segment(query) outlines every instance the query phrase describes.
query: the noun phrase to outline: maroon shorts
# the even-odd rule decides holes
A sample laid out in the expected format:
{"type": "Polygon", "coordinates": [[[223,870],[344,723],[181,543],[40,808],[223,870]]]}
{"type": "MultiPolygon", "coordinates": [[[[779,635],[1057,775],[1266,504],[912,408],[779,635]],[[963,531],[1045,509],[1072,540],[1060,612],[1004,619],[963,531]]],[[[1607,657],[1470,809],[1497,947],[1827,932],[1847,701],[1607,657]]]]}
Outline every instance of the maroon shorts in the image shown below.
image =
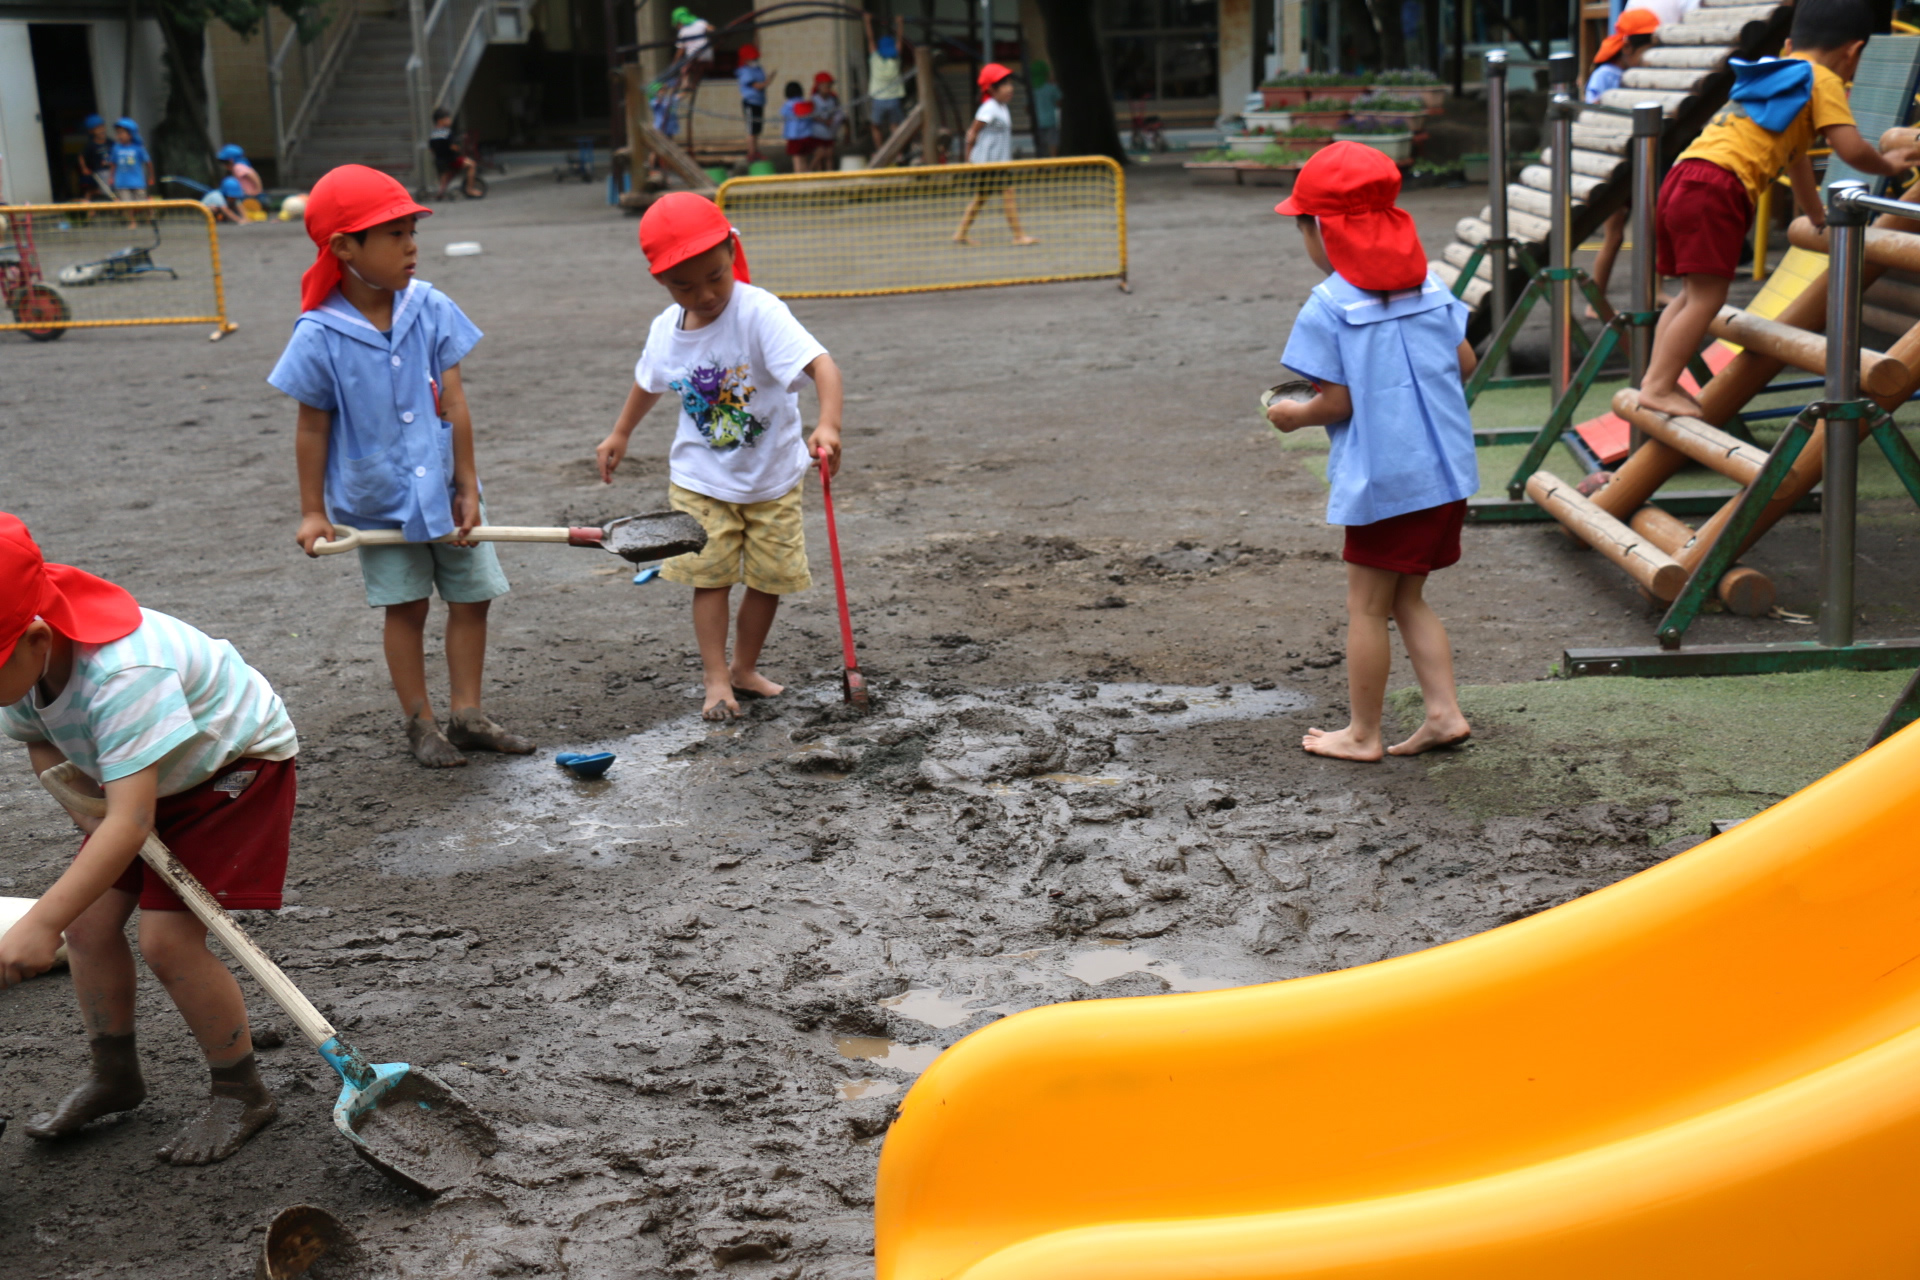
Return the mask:
{"type": "Polygon", "coordinates": [[[1467,508],[1465,499],[1381,520],[1367,525],[1347,527],[1342,558],[1347,562],[1401,574],[1422,575],[1453,565],[1461,558],[1461,534],[1467,508]]]}
{"type": "MultiPolygon", "coordinates": [[[[273,761],[242,758],[203,784],[157,801],[155,833],[222,905],[233,910],[280,909],[296,795],[295,760],[273,761]]],[[[186,905],[137,859],[112,887],[138,896],[142,910],[187,910],[186,905]]]]}
{"type": "Polygon", "coordinates": [[[1753,204],[1742,181],[1731,172],[1701,158],[1677,162],[1663,182],[1657,205],[1656,269],[1662,276],[1709,275],[1732,280],[1739,274],[1739,260],[1753,216],[1753,204]]]}
{"type": "Polygon", "coordinates": [[[811,138],[791,139],[786,141],[786,155],[795,156],[810,155],[822,146],[822,140],[811,138]]]}

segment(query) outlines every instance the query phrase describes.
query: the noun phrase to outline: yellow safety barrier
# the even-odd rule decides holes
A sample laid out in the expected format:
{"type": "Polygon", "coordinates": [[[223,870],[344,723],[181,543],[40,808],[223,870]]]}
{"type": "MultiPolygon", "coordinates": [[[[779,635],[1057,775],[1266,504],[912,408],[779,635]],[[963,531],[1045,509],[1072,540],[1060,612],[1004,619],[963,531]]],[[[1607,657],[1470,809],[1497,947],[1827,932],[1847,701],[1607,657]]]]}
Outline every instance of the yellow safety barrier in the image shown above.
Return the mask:
{"type": "Polygon", "coordinates": [[[783,297],[843,297],[1108,278],[1127,286],[1125,183],[1122,167],[1105,156],[950,165],[736,178],[722,184],[715,201],[740,230],[756,283],[783,297]],[[970,208],[969,244],[955,241],[970,208]],[[1017,243],[1021,233],[1035,242],[1017,243]]]}
{"type": "Polygon", "coordinates": [[[22,332],[39,341],[56,340],[69,330],[152,324],[212,324],[214,341],[235,329],[226,314],[218,235],[211,210],[196,201],[160,200],[138,202],[0,206],[0,298],[7,310],[0,332],[22,332]]]}

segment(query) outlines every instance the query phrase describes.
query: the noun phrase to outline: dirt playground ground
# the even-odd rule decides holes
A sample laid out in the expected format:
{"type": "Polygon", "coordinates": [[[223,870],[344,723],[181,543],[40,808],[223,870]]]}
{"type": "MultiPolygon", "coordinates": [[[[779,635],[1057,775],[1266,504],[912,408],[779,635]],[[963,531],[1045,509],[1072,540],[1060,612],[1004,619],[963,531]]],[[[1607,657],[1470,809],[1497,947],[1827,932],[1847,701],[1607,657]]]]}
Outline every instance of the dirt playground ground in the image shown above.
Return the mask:
{"type": "MultiPolygon", "coordinates": [[[[0,996],[0,1277],[244,1277],[275,1211],[305,1201],[337,1213],[371,1251],[377,1276],[767,1277],[849,1280],[870,1274],[875,1167],[891,1109],[937,1051],[996,1017],[1044,1003],[1255,983],[1372,961],[1504,923],[1606,885],[1699,841],[1708,818],[1748,816],[1859,751],[1899,680],[1886,677],[1704,682],[1547,681],[1565,645],[1648,643],[1654,616],[1612,567],[1543,526],[1470,527],[1464,564],[1434,579],[1479,741],[1451,758],[1353,766],[1303,756],[1300,733],[1344,717],[1342,570],[1313,448],[1282,448],[1254,408],[1314,274],[1268,192],[1199,187],[1155,166],[1132,177],[1133,293],[1103,283],[795,304],[848,374],[847,466],[836,488],[873,715],[840,714],[831,583],[815,488],[808,515],[816,587],[782,611],[764,666],[792,689],[728,728],[703,725],[686,594],[595,552],[537,545],[502,552],[515,590],[495,610],[488,706],[543,751],[431,773],[410,761],[353,560],[298,555],[292,406],[263,382],[286,337],[310,245],[296,224],[223,233],[236,335],[211,345],[199,329],[76,332],[46,347],[0,334],[0,506],[25,518],[51,557],[98,571],[237,647],[286,697],[303,745],[287,908],[246,926],[369,1056],[430,1066],[498,1123],[504,1148],[473,1188],[428,1205],[392,1188],[351,1155],[328,1121],[335,1077],[297,1038],[263,1056],[282,1116],[231,1161],[195,1171],[153,1159],[206,1087],[197,1052],[156,984],[143,977],[140,1027],[151,1098],[61,1147],[30,1143],[18,1126],[64,1093],[85,1055],[68,979],[58,972],[0,996]],[[552,752],[602,747],[621,756],[604,782],[571,781],[552,752]]],[[[664,505],[666,416],[645,425],[616,487],[599,486],[591,464],[664,293],[645,276],[631,220],[605,208],[597,187],[504,181],[486,202],[449,204],[423,226],[420,276],[447,290],[488,334],[465,368],[492,518],[506,524],[583,523],[664,505]],[[454,240],[482,240],[483,256],[446,259],[454,240]]],[[[73,835],[10,742],[0,747],[0,893],[39,894],[71,856],[73,835]]],[[[1901,634],[1913,621],[1912,512],[1891,498],[1866,503],[1860,585],[1863,636],[1901,634]]],[[[1812,611],[1817,518],[1797,516],[1757,554],[1791,611],[1812,611]]],[[[1437,191],[1406,198],[1435,249],[1479,193],[1437,191]]],[[[1706,617],[1695,640],[1803,638],[1790,622],[1706,617]]],[[[256,1019],[290,1026],[244,978],[256,1019]]]]}

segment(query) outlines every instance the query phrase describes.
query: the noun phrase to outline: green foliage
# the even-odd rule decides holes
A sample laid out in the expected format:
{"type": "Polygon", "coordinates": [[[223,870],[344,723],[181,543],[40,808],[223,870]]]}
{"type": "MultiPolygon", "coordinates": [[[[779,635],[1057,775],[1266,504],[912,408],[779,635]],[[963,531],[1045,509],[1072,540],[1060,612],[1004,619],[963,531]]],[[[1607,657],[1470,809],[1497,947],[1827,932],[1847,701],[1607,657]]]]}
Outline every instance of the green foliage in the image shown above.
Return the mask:
{"type": "Polygon", "coordinates": [[[1349,113],[1355,104],[1346,99],[1310,99],[1301,105],[1289,109],[1293,112],[1304,113],[1349,113]]]}
{"type": "Polygon", "coordinates": [[[1317,72],[1292,72],[1279,75],[1262,82],[1264,87],[1282,87],[1299,88],[1364,86],[1376,83],[1373,73],[1348,74],[1317,72]]]}
{"type": "Polygon", "coordinates": [[[1339,135],[1383,136],[1387,135],[1410,136],[1410,131],[1405,124],[1395,121],[1378,121],[1363,119],[1357,119],[1344,124],[1335,132],[1339,135]]]}
{"type": "Polygon", "coordinates": [[[1411,172],[1418,177],[1456,176],[1463,174],[1462,166],[1457,163],[1447,163],[1424,160],[1414,161],[1411,172]]]}
{"type": "Polygon", "coordinates": [[[1364,100],[1353,104],[1353,110],[1362,113],[1397,112],[1425,112],[1425,103],[1414,99],[1399,99],[1387,97],[1378,97],[1364,100]]]}
{"type": "Polygon", "coordinates": [[[325,29],[330,16],[325,12],[325,0],[159,0],[162,17],[179,28],[202,29],[211,21],[221,21],[241,35],[250,36],[258,29],[267,10],[271,7],[296,24],[301,42],[310,42],[325,29]]]}
{"type": "Polygon", "coordinates": [[[1431,72],[1425,69],[1397,70],[1385,70],[1375,73],[1371,82],[1381,86],[1407,87],[1414,86],[1438,86],[1442,82],[1431,72]]]}
{"type": "Polygon", "coordinates": [[[1288,129],[1283,136],[1294,138],[1330,138],[1334,132],[1332,128],[1324,126],[1306,125],[1295,125],[1288,129]]]}

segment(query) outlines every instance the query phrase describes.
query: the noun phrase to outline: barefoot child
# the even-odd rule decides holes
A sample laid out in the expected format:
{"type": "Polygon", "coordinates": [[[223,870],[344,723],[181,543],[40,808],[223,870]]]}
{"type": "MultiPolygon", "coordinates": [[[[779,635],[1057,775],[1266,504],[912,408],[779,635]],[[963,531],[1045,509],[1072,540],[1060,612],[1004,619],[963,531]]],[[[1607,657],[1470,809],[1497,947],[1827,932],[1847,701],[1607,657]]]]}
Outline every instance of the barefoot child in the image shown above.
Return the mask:
{"type": "Polygon", "coordinates": [[[480,707],[489,602],[509,590],[492,545],[433,541],[485,522],[470,419],[458,366],[482,335],[452,301],[415,279],[415,218],[429,214],[390,175],[351,164],[330,171],[313,188],[303,217],[319,256],[302,278],[301,315],[269,383],[299,402],[295,443],[302,513],[295,540],[310,555],[336,522],[355,528],[403,529],[410,545],[363,547],[358,552],[368,605],[385,609],[384,650],[413,755],[428,768],[465,765],[464,749],[529,754],[534,744],[498,726],[480,707]],[[450,722],[444,732],[435,718],[426,685],[424,634],[434,589],[448,605],[446,649],[450,678],[450,722]]]}
{"type": "MultiPolygon", "coordinates": [[[[966,136],[965,146],[968,164],[997,165],[1011,161],[1012,116],[1009,107],[1016,86],[1012,71],[999,63],[988,63],[979,73],[978,82],[984,96],[966,136]]],[[[980,174],[972,179],[975,191],[952,238],[956,244],[973,245],[969,230],[993,190],[1002,190],[1005,217],[1013,234],[1013,244],[1023,246],[1039,243],[1021,230],[1011,172],[1003,169],[980,174]]]]}
{"type": "Polygon", "coordinates": [[[1469,312],[1429,271],[1413,219],[1393,204],[1400,188],[1399,170],[1382,152],[1342,141],[1319,151],[1298,174],[1293,193],[1275,212],[1296,217],[1308,256],[1329,277],[1312,291],[1292,330],[1281,363],[1315,381],[1319,394],[1306,402],[1277,400],[1266,416],[1282,432],[1325,425],[1330,437],[1328,522],[1346,526],[1350,724],[1337,732],[1311,728],[1302,745],[1313,754],[1371,763],[1382,758],[1381,716],[1391,657],[1388,621],[1396,623],[1423,693],[1426,720],[1409,738],[1385,751],[1405,756],[1464,741],[1471,731],[1457,703],[1449,640],[1444,625],[1422,596],[1428,573],[1457,562],[1467,499],[1479,487],[1472,429],[1461,383],[1475,361],[1464,336],[1469,312]]]}
{"type": "Polygon", "coordinates": [[[602,480],[610,484],[636,426],[668,391],[678,398],[677,430],[669,454],[671,506],[698,518],[710,539],[703,551],[667,560],[660,577],[693,587],[694,628],[703,666],[705,719],[720,721],[738,716],[738,698],[778,695],[784,689],[758,673],[757,664],[782,595],[810,587],[802,523],[802,483],[814,457],[826,450],[832,474],[840,468],[841,373],[826,351],[776,296],[749,283],[746,259],[724,214],[703,197],[681,191],[658,199],[643,216],[638,234],[652,274],[674,301],[654,320],[624,406],[596,455],[602,480]],[[810,439],[803,443],[798,390],[810,378],[818,390],[820,417],[810,439]],[[731,587],[744,582],[731,661],[727,649],[731,587]]]}
{"type": "Polygon", "coordinates": [[[1867,0],[1801,0],[1795,5],[1788,57],[1731,62],[1736,78],[1730,101],[1680,156],[1662,186],[1656,213],[1658,272],[1685,277],[1682,299],[1666,308],[1659,321],[1638,400],[1642,407],[1673,415],[1698,416],[1701,406],[1679,386],[1679,379],[1727,297],[1758,196],[1785,166],[1801,210],[1819,227],[1826,218],[1807,151],[1821,133],[1836,155],[1864,173],[1892,175],[1920,159],[1920,152],[1899,150],[1882,153],[1861,137],[1850,112],[1846,89],[1875,23],[1867,0]]]}
{"type": "Polygon", "coordinates": [[[69,566],[46,563],[22,521],[0,512],[0,723],[9,737],[25,743],[36,774],[68,760],[105,789],[106,816],[71,815],[87,836],[69,867],[0,941],[0,988],[50,969],[63,932],[91,1060],[90,1072],[57,1107],[27,1124],[28,1136],[47,1142],[70,1136],[98,1117],[135,1108],[146,1095],[135,1042],[136,971],[124,929],[137,906],[139,951],[186,1021],[205,1056],[211,1079],[209,1101],[158,1154],[176,1165],[202,1165],[229,1157],[276,1114],[276,1104],[258,1074],[243,996],[230,970],[205,947],[206,928],[137,859],[148,833],[155,833],[222,904],[235,910],[280,908],[295,797],[296,734],[279,696],[231,647],[170,616],[142,609],[125,589],[69,566]]]}

